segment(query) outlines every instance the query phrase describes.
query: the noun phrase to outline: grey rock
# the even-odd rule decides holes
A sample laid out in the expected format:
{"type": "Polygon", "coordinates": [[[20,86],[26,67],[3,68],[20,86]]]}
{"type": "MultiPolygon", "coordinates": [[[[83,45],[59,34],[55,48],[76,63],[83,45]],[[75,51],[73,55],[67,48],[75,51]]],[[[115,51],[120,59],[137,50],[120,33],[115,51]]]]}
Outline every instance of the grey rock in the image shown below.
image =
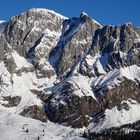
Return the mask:
{"type": "Polygon", "coordinates": [[[47,122],[47,118],[43,108],[39,107],[36,105],[32,106],[31,106],[23,110],[20,114],[20,115],[31,118],[39,120],[43,122],[47,122]]]}
{"type": "Polygon", "coordinates": [[[129,98],[137,101],[140,102],[140,98],[139,96],[140,92],[139,85],[132,81],[125,78],[124,78],[122,82],[119,86],[117,86],[110,90],[107,89],[107,87],[103,89],[101,87],[97,90],[93,89],[93,92],[97,94],[94,95],[98,95],[98,102],[93,99],[93,97],[87,96],[80,97],[74,94],[75,88],[71,85],[73,84],[66,82],[59,90],[58,89],[55,97],[55,95],[53,96],[46,102],[47,106],[46,111],[48,118],[54,122],[57,122],[72,126],[73,127],[80,128],[84,126],[86,126],[90,123],[90,119],[86,116],[92,117],[98,112],[100,112],[106,109],[111,109],[117,105],[119,111],[123,106],[127,111],[130,107],[125,104],[126,105],[121,105],[121,103],[124,99],[125,101],[129,100],[129,98]],[[58,93],[62,93],[59,96],[58,95],[57,97],[58,93]],[[101,93],[105,93],[103,97],[101,93]]]}
{"type": "Polygon", "coordinates": [[[73,18],[65,21],[64,24],[62,31],[63,31],[62,35],[59,42],[58,41],[58,46],[55,46],[57,47],[53,49],[50,55],[50,60],[51,64],[55,67],[57,75],[61,75],[69,69],[83,57],[85,56],[89,49],[92,45],[92,37],[93,37],[96,30],[102,27],[87,15],[81,14],[79,18],[73,18]],[[58,58],[54,61],[52,61],[52,60],[55,55],[58,58]],[[54,62],[54,66],[53,64],[54,62]]]}
{"type": "Polygon", "coordinates": [[[39,9],[38,10],[34,8],[35,9],[30,9],[30,10],[17,16],[12,17],[7,27],[6,28],[4,33],[7,41],[13,48],[14,49],[16,49],[21,55],[26,57],[27,54],[29,50],[30,49],[39,43],[39,39],[43,36],[45,29],[49,29],[50,31],[54,31],[59,32],[61,29],[61,25],[64,19],[62,19],[54,14],[50,12],[49,12],[46,10],[43,14],[43,10],[39,9]]]}
{"type": "Polygon", "coordinates": [[[14,107],[18,106],[19,102],[20,104],[21,98],[20,96],[10,97],[12,96],[6,96],[8,97],[3,97],[3,100],[9,102],[5,104],[1,104],[4,106],[7,107],[14,107]]]}

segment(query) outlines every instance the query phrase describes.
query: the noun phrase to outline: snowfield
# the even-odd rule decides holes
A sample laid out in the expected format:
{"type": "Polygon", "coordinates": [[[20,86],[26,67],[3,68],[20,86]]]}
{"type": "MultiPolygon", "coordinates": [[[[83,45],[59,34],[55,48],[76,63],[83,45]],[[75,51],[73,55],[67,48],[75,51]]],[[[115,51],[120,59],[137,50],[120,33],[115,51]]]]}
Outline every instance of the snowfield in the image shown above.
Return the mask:
{"type": "Polygon", "coordinates": [[[69,127],[65,127],[61,125],[55,124],[50,122],[46,123],[43,123],[37,120],[32,119],[23,117],[9,112],[2,109],[0,109],[0,139],[3,140],[87,140],[81,137],[84,129],[74,129],[69,127]]]}
{"type": "Polygon", "coordinates": [[[123,102],[128,104],[129,108],[129,110],[127,110],[123,109],[119,111],[116,106],[110,110],[111,109],[106,109],[105,112],[105,118],[98,123],[97,124],[93,122],[94,123],[90,123],[90,126],[89,124],[88,128],[90,131],[91,132],[99,132],[106,129],[113,127],[118,127],[125,124],[133,123],[139,120],[140,118],[140,104],[138,103],[134,100],[130,100],[126,101],[122,101],[123,104],[123,102]]]}

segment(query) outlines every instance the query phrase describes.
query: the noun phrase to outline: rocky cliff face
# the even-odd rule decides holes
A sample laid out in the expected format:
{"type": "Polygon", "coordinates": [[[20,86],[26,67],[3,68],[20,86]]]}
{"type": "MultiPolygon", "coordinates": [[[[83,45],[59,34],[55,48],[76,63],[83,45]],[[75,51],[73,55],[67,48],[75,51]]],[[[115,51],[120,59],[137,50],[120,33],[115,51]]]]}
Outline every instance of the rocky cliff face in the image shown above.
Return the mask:
{"type": "MultiPolygon", "coordinates": [[[[27,117],[31,117],[45,122],[47,118],[52,121],[78,128],[80,127],[87,126],[91,123],[93,127],[100,126],[100,122],[107,117],[105,113],[108,110],[112,111],[115,107],[117,113],[122,111],[130,113],[136,109],[139,110],[140,78],[140,28],[134,27],[130,22],[122,26],[109,26],[111,25],[102,26],[85,13],[83,13],[77,18],[71,18],[69,19],[50,10],[42,9],[32,9],[17,16],[12,17],[8,23],[2,24],[5,26],[0,25],[3,29],[0,33],[0,103],[3,108],[8,110],[11,106],[13,112],[27,117]],[[128,102],[133,106],[121,103],[130,100],[134,100],[137,102],[134,109],[133,102],[128,102]],[[97,117],[99,113],[104,114],[97,117]],[[45,109],[46,114],[43,113],[45,109]]],[[[123,123],[138,121],[138,115],[137,118],[131,118],[123,123]]],[[[112,121],[111,114],[110,116],[110,121],[112,121]]]]}
{"type": "Polygon", "coordinates": [[[91,47],[94,34],[97,29],[101,28],[101,26],[100,24],[96,22],[85,13],[82,13],[79,18],[75,18],[69,19],[64,22],[63,31],[60,41],[59,43],[58,41],[58,46],[52,50],[50,57],[50,61],[53,66],[54,63],[54,66],[58,75],[62,74],[68,70],[83,57],[85,56],[85,55],[91,47]],[[54,57],[54,55],[57,59],[54,61],[53,62],[54,57]]]}
{"type": "Polygon", "coordinates": [[[62,24],[65,19],[66,18],[62,16],[54,13],[54,12],[48,10],[38,9],[33,9],[14,17],[12,17],[9,23],[5,29],[4,34],[8,43],[17,51],[23,56],[26,57],[31,49],[31,48],[35,47],[34,48],[42,42],[40,41],[44,41],[44,46],[45,44],[47,49],[47,46],[53,48],[57,42],[56,42],[58,39],[61,33],[61,30],[62,24]],[[51,32],[52,34],[49,33],[51,32]]]}

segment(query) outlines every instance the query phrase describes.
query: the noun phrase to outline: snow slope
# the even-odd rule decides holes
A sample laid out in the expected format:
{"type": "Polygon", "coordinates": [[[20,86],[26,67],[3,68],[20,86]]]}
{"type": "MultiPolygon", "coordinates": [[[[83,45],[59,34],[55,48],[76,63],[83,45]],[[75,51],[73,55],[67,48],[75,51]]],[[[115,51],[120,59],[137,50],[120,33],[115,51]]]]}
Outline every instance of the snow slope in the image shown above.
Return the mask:
{"type": "MultiPolygon", "coordinates": [[[[32,93],[32,90],[35,90],[40,92],[44,89],[46,84],[50,81],[51,83],[52,84],[55,79],[55,77],[52,77],[52,79],[46,78],[37,78],[35,72],[24,72],[24,71],[19,74],[13,73],[15,74],[10,74],[5,65],[3,62],[0,62],[0,80],[2,84],[0,86],[0,104],[7,104],[6,103],[6,102],[4,103],[3,98],[8,96],[13,97],[17,96],[21,97],[21,100],[17,107],[12,107],[8,108],[3,106],[3,108],[10,111],[18,114],[22,112],[27,107],[35,105],[42,106],[42,102],[37,96],[37,95],[32,93]]],[[[16,65],[16,69],[14,70],[19,70],[25,67],[27,68],[31,68],[32,66],[22,57],[20,57],[16,54],[14,54],[15,61],[16,65]]]]}
{"type": "Polygon", "coordinates": [[[56,12],[55,11],[43,8],[33,8],[29,10],[30,12],[39,13],[43,15],[49,14],[53,14],[63,19],[67,19],[68,18],[64,16],[60,14],[59,14],[56,12]]]}
{"type": "Polygon", "coordinates": [[[122,81],[120,80],[125,77],[126,78],[130,80],[135,81],[137,79],[139,82],[140,80],[140,67],[137,66],[137,65],[134,65],[130,66],[118,69],[115,69],[102,76],[99,77],[94,80],[93,81],[92,85],[100,87],[103,87],[108,86],[106,87],[111,88],[115,85],[119,85],[122,81]]]}
{"type": "Polygon", "coordinates": [[[140,115],[140,104],[138,103],[134,100],[130,100],[126,101],[122,101],[123,104],[123,102],[128,104],[129,108],[129,110],[122,109],[120,110],[117,109],[117,106],[116,106],[110,110],[111,109],[106,109],[105,112],[105,118],[102,119],[104,120],[100,120],[99,123],[95,124],[97,123],[91,123],[88,127],[88,129],[92,132],[97,132],[113,127],[118,127],[122,125],[132,123],[137,121],[138,119],[139,121],[140,115]]]}
{"type": "MultiPolygon", "coordinates": [[[[135,82],[135,80],[140,81],[140,67],[137,66],[137,65],[134,65],[130,66],[118,69],[114,69],[111,71],[107,73],[104,73],[104,75],[101,75],[97,77],[92,77],[84,76],[80,74],[77,72],[78,66],[77,66],[73,72],[74,73],[63,82],[68,82],[72,84],[75,88],[76,90],[77,88],[76,92],[73,93],[79,96],[79,97],[84,96],[90,96],[97,100],[94,94],[95,94],[92,89],[92,87],[103,88],[105,87],[110,89],[114,87],[114,85],[118,85],[119,86],[123,80],[123,78],[126,78],[135,82]]],[[[90,58],[88,58],[88,65],[93,66],[90,58]]],[[[101,70],[103,68],[102,65],[98,65],[99,67],[97,68],[101,70]]],[[[95,61],[94,59],[93,61],[95,61]]],[[[60,88],[60,85],[59,86],[60,88]]]]}
{"type": "Polygon", "coordinates": [[[87,140],[81,137],[82,136],[83,130],[70,128],[71,127],[66,127],[56,124],[49,122],[47,123],[43,123],[39,121],[27,118],[14,114],[9,113],[9,112],[2,109],[0,109],[0,139],[3,140],[42,140],[87,140]]]}

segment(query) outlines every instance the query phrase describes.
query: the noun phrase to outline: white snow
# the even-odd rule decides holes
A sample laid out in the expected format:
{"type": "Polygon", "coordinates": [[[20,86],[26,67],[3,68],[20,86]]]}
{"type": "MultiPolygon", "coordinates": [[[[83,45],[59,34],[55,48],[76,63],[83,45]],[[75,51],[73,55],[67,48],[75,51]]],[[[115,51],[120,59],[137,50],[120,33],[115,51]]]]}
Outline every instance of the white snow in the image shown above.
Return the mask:
{"type": "Polygon", "coordinates": [[[7,22],[0,20],[0,34],[3,32],[7,24],[7,22]]]}
{"type": "Polygon", "coordinates": [[[79,97],[86,96],[90,96],[94,98],[96,101],[96,96],[95,98],[93,91],[92,93],[91,85],[91,81],[93,81],[89,78],[85,76],[83,76],[79,74],[79,75],[76,76],[72,76],[72,77],[68,79],[68,82],[72,83],[76,89],[74,92],[74,94],[78,95],[79,97]]]}
{"type": "Polygon", "coordinates": [[[37,87],[37,83],[39,85],[37,82],[37,80],[35,75],[36,74],[28,72],[30,73],[23,73],[19,76],[15,74],[12,76],[9,75],[5,77],[3,77],[2,81],[6,81],[6,84],[2,84],[1,87],[1,95],[0,93],[1,100],[3,96],[9,96],[13,97],[16,96],[20,96],[21,98],[21,100],[18,106],[11,109],[12,108],[7,108],[3,107],[8,110],[9,110],[18,114],[20,113],[27,107],[34,105],[42,106],[42,105],[41,101],[36,97],[38,96],[34,94],[30,91],[33,89],[40,90],[42,90],[37,87]]]}
{"type": "Polygon", "coordinates": [[[13,57],[16,64],[16,70],[19,70],[23,68],[31,68],[32,66],[25,58],[21,56],[15,51],[12,52],[12,57],[13,57]]]}
{"type": "Polygon", "coordinates": [[[43,8],[33,8],[28,11],[32,12],[39,13],[43,15],[44,13],[44,15],[49,14],[53,14],[63,19],[67,19],[68,18],[64,16],[55,12],[55,11],[43,8]]]}
{"type": "MultiPolygon", "coordinates": [[[[43,91],[43,90],[48,82],[49,83],[50,78],[44,78],[38,79],[36,76],[35,72],[24,72],[20,73],[20,75],[15,74],[11,75],[8,71],[4,63],[2,61],[0,64],[0,80],[2,84],[0,86],[0,101],[2,104],[3,98],[3,97],[8,96],[14,97],[15,96],[20,96],[21,98],[21,100],[18,106],[16,107],[10,108],[2,107],[5,109],[18,114],[20,113],[26,108],[30,106],[35,105],[42,106],[42,103],[40,99],[36,97],[38,96],[32,93],[32,90],[43,91]]],[[[15,58],[19,58],[15,60],[20,62],[22,63],[18,63],[18,62],[16,62],[18,67],[16,68],[21,68],[21,66],[24,66],[31,65],[27,63],[26,60],[21,60],[25,58],[17,56],[16,52],[14,56],[15,58]]],[[[50,84],[54,82],[52,81],[56,79],[55,78],[53,78],[50,83],[50,84]]]]}
{"type": "Polygon", "coordinates": [[[97,132],[108,128],[122,126],[120,125],[126,124],[133,123],[140,119],[140,104],[133,100],[128,99],[131,101],[121,101],[127,103],[129,106],[130,107],[129,110],[127,110],[123,109],[119,111],[116,106],[110,110],[108,109],[105,110],[105,117],[102,121],[101,119],[100,122],[96,124],[95,123],[91,123],[88,127],[88,129],[92,132],[97,132]]]}
{"type": "Polygon", "coordinates": [[[9,112],[2,109],[0,109],[0,139],[3,140],[39,140],[37,139],[42,140],[87,140],[81,137],[83,132],[83,130],[81,129],[74,129],[69,127],[65,127],[60,125],[49,122],[45,123],[32,119],[23,117],[15,114],[9,113],[9,112]],[[28,128],[28,132],[26,132],[27,130],[28,128]]]}
{"type": "Polygon", "coordinates": [[[117,83],[122,82],[117,79],[121,77],[120,75],[120,71],[117,69],[116,69],[112,71],[103,76],[99,76],[101,77],[95,79],[94,81],[93,79],[92,85],[96,86],[105,87],[103,86],[111,87],[115,84],[119,84],[117,83]]]}
{"type": "MultiPolygon", "coordinates": [[[[101,62],[101,60],[96,58],[97,57],[93,58],[90,56],[89,56],[85,59],[88,66],[93,67],[93,64],[96,64],[98,69],[100,69],[100,73],[101,73],[101,69],[103,75],[90,77],[84,75],[84,76],[78,73],[78,71],[79,63],[78,63],[73,72],[63,83],[68,82],[72,84],[74,88],[75,89],[73,93],[79,96],[80,97],[86,96],[90,96],[96,100],[97,101],[98,101],[92,88],[92,87],[101,88],[106,88],[111,89],[115,87],[115,86],[119,86],[123,81],[125,77],[126,78],[135,82],[138,81],[140,81],[140,67],[139,67],[136,65],[134,65],[118,69],[115,69],[107,73],[105,73],[102,66],[100,62],[101,62]]],[[[58,88],[57,86],[57,89],[61,88],[62,85],[63,87],[63,84],[60,84],[58,88]]],[[[106,56],[104,56],[104,58],[102,61],[106,61],[106,56]]],[[[84,67],[82,68],[86,70],[86,67],[82,66],[84,67]]],[[[94,74],[94,71],[93,72],[94,74]]]]}
{"type": "MultiPolygon", "coordinates": [[[[100,28],[103,27],[100,23],[93,19],[92,20],[93,22],[100,26],[100,28]]],[[[82,12],[81,15],[84,15],[89,17],[89,16],[86,12],[82,12]]]]}
{"type": "Polygon", "coordinates": [[[140,37],[139,37],[135,39],[134,43],[136,43],[140,42],[140,37]]]}
{"type": "MultiPolygon", "coordinates": [[[[101,54],[96,54],[93,58],[91,55],[87,55],[82,63],[81,67],[86,73],[87,71],[87,67],[90,69],[92,74],[95,75],[95,73],[94,69],[96,68],[99,74],[103,75],[106,74],[106,70],[105,72],[108,56],[106,55],[102,56],[101,54]],[[86,67],[85,65],[86,62],[86,67]]],[[[80,65],[77,65],[78,68],[80,65]]]]}
{"type": "Polygon", "coordinates": [[[140,67],[137,66],[137,65],[134,65],[130,66],[118,69],[115,69],[102,76],[99,76],[101,77],[95,79],[94,81],[93,79],[92,85],[96,86],[105,87],[103,86],[108,85],[106,86],[110,88],[113,87],[114,85],[118,85],[123,81],[119,80],[122,79],[124,77],[130,80],[135,81],[137,79],[139,82],[140,80],[140,67]]]}
{"type": "Polygon", "coordinates": [[[137,66],[137,65],[133,65],[128,67],[122,68],[120,69],[121,75],[129,79],[130,80],[135,81],[136,79],[140,81],[140,67],[137,66]]]}

